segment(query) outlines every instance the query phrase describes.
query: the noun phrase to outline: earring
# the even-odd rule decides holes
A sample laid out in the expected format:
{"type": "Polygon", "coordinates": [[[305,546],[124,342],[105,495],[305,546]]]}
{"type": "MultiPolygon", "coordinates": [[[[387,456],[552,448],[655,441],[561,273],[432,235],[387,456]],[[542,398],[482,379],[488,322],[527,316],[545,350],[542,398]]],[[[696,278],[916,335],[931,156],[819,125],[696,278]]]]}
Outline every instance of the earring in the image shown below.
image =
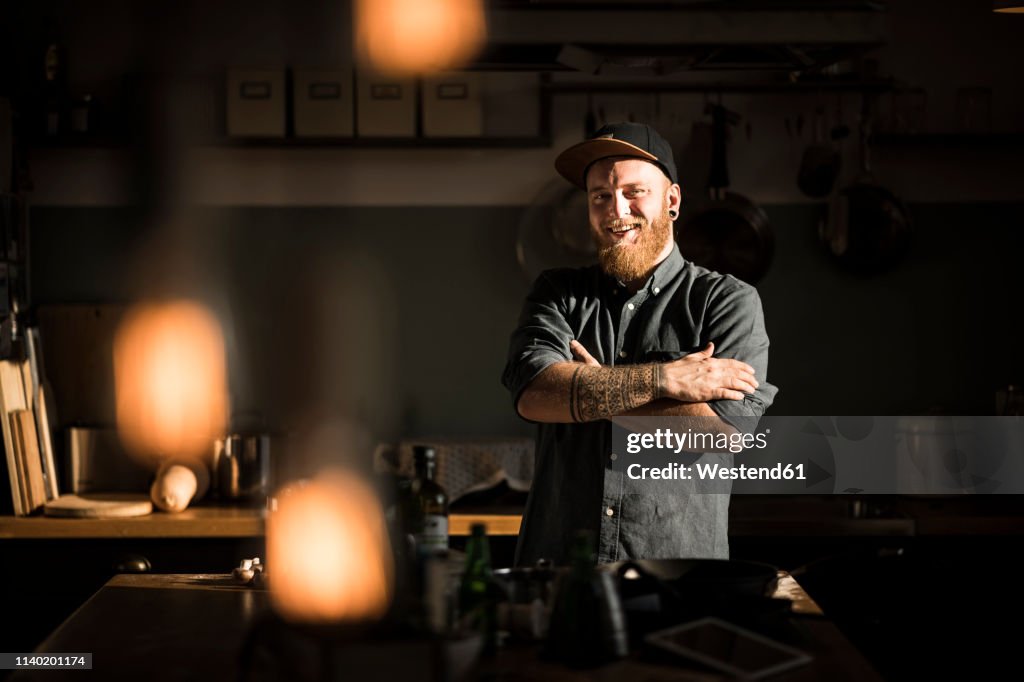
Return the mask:
{"type": "Polygon", "coordinates": [[[668,212],[670,218],[674,220],[678,217],[678,212],[675,210],[671,210],[671,208],[668,212]]]}

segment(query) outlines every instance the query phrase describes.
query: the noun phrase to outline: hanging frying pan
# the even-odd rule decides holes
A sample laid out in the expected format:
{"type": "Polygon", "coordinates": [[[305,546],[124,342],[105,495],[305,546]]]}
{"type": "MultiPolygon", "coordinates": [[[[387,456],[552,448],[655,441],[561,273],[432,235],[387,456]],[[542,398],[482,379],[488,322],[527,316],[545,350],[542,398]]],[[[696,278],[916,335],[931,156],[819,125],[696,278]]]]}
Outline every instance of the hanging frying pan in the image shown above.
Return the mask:
{"type": "Polygon", "coordinates": [[[913,233],[911,216],[902,201],[892,192],[876,182],[870,166],[868,140],[870,132],[870,105],[866,100],[860,126],[860,146],[862,171],[859,179],[836,194],[830,204],[829,218],[822,235],[831,253],[844,268],[860,274],[875,274],[890,269],[902,260],[910,249],[913,233]]]}
{"type": "Polygon", "coordinates": [[[726,128],[730,116],[737,118],[720,104],[714,105],[709,104],[707,110],[712,114],[712,157],[708,183],[709,201],[685,217],[677,234],[677,239],[682,255],[696,264],[724,274],[730,274],[750,284],[758,282],[768,271],[774,251],[774,237],[765,212],[751,200],[739,194],[727,191],[729,183],[726,147],[726,128]]]}
{"type": "Polygon", "coordinates": [[[590,233],[586,199],[586,193],[558,178],[545,186],[534,201],[524,210],[518,226],[516,245],[517,261],[530,281],[534,280],[543,270],[559,267],[579,267],[597,262],[597,251],[590,233]]]}

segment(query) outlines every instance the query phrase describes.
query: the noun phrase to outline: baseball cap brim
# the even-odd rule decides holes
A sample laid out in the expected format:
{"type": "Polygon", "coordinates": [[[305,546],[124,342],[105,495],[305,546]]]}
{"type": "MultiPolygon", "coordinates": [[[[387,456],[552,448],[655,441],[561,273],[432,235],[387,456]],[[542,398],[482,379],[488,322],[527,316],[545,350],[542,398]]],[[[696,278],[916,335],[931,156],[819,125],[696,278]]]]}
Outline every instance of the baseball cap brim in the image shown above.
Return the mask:
{"type": "Polygon", "coordinates": [[[657,157],[641,148],[622,140],[611,138],[598,138],[587,140],[571,147],[562,152],[556,159],[554,164],[556,171],[573,184],[582,189],[586,190],[586,172],[591,164],[603,158],[620,156],[641,158],[652,162],[668,175],[657,157]]]}

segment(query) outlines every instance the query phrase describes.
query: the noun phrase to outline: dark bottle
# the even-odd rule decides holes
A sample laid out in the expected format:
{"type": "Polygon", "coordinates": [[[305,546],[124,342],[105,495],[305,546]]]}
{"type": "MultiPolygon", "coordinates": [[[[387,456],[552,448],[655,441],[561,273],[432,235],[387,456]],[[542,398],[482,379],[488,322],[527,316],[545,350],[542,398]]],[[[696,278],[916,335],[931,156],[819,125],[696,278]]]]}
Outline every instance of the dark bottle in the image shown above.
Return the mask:
{"type": "Polygon", "coordinates": [[[419,553],[428,554],[444,553],[448,550],[449,535],[448,530],[448,497],[443,487],[434,480],[436,465],[436,453],[433,448],[426,446],[414,446],[414,460],[416,471],[416,477],[412,484],[411,492],[413,496],[415,517],[411,524],[419,553]]]}
{"type": "Polygon", "coordinates": [[[483,654],[488,656],[496,654],[497,644],[497,609],[496,586],[494,582],[490,559],[489,546],[484,524],[476,523],[471,526],[471,535],[466,547],[466,562],[459,587],[458,600],[459,620],[464,629],[481,633],[483,637],[483,654]]]}
{"type": "Polygon", "coordinates": [[[571,568],[558,582],[548,635],[543,654],[545,658],[559,661],[576,668],[596,666],[628,654],[628,643],[624,616],[611,574],[595,570],[592,534],[581,531],[574,540],[571,555],[571,568]]]}

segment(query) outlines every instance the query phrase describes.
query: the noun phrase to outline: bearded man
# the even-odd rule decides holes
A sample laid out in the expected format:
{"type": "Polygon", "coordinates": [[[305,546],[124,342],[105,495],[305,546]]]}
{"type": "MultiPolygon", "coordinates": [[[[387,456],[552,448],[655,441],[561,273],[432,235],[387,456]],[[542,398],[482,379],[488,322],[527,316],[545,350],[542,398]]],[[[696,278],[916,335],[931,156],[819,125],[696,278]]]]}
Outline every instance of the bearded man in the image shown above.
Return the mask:
{"type": "Polygon", "coordinates": [[[761,416],[778,390],[765,380],[769,345],[757,290],[733,277],[712,272],[684,260],[674,240],[673,222],[679,215],[681,192],[670,146],[651,126],[634,123],[615,123],[598,130],[594,137],[564,151],[554,162],[557,172],[587,193],[590,230],[600,255],[598,266],[544,271],[534,284],[511,339],[503,380],[521,417],[539,423],[534,477],[516,551],[516,564],[528,565],[543,557],[565,564],[574,533],[588,529],[597,539],[597,560],[602,563],[631,558],[728,558],[728,494],[683,493],[674,482],[635,481],[614,469],[610,418],[617,416],[693,416],[711,420],[728,431],[742,419],[761,416]]]}

